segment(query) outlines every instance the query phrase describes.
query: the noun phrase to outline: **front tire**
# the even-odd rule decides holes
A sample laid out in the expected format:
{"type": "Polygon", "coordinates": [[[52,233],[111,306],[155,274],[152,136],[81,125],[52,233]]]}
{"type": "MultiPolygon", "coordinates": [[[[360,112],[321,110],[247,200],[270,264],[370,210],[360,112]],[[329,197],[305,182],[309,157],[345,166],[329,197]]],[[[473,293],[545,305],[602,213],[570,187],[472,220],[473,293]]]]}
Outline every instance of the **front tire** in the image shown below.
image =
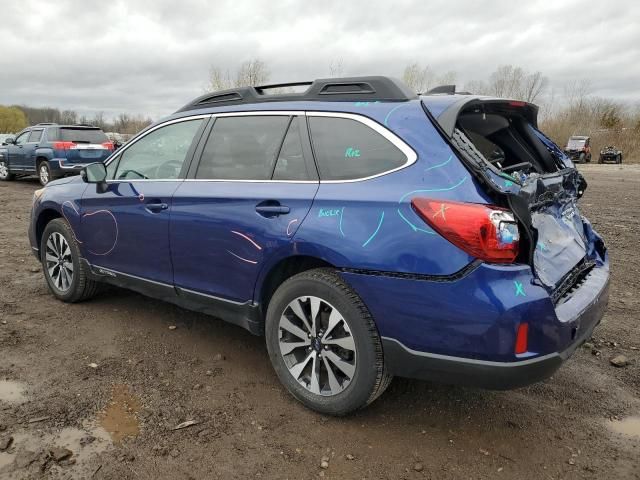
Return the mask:
{"type": "Polygon", "coordinates": [[[9,166],[6,160],[0,160],[0,181],[9,181],[14,179],[15,175],[10,172],[9,166]]]}
{"type": "Polygon", "coordinates": [[[40,254],[45,278],[52,294],[61,301],[72,303],[79,302],[93,297],[98,290],[98,283],[91,280],[88,275],[88,267],[82,262],[79,248],[73,232],[66,220],[59,218],[48,223],[43,233],[40,248],[40,254]]]}
{"type": "Polygon", "coordinates": [[[294,276],[283,283],[276,291],[269,304],[266,319],[266,344],[272,364],[280,380],[293,396],[310,409],[329,415],[344,415],[367,405],[373,401],[386,389],[392,378],[385,369],[382,345],[374,322],[367,308],[352,288],[332,269],[323,268],[308,271],[294,276]]]}

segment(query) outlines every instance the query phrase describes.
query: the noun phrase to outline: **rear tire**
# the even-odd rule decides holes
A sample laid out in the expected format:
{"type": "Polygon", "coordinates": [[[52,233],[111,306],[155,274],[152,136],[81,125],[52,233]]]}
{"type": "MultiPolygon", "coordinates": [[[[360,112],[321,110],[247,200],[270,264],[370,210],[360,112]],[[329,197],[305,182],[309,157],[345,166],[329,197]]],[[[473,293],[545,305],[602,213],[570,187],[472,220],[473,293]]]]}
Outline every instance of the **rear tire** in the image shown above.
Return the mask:
{"type": "Polygon", "coordinates": [[[0,160],[0,181],[9,181],[14,179],[15,175],[10,172],[9,166],[6,160],[0,160]]]}
{"type": "Polygon", "coordinates": [[[51,292],[57,299],[70,303],[74,303],[89,299],[95,295],[98,289],[99,283],[90,279],[87,265],[81,259],[79,247],[72,230],[66,220],[58,218],[48,223],[43,233],[40,248],[40,254],[44,275],[51,292]]]}
{"type": "Polygon", "coordinates": [[[47,160],[42,160],[38,165],[38,177],[41,185],[44,186],[48,184],[52,180],[53,180],[50,166],[47,160]]]}
{"type": "Polygon", "coordinates": [[[385,369],[381,340],[374,322],[367,308],[352,288],[332,269],[322,268],[307,271],[291,277],[278,288],[269,303],[266,319],[266,344],[272,364],[280,380],[293,396],[307,407],[320,413],[332,415],[344,415],[368,405],[383,393],[392,378],[385,369]]]}

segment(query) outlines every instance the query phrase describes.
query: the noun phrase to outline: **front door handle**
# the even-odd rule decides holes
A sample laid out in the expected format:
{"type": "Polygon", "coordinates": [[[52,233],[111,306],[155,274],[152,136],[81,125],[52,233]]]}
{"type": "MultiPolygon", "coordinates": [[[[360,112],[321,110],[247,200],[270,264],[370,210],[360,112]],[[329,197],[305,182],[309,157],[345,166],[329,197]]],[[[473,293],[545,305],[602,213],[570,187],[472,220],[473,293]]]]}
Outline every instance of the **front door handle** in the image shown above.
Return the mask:
{"type": "Polygon", "coordinates": [[[264,202],[259,204],[255,208],[256,212],[263,216],[268,217],[286,214],[290,213],[290,209],[288,206],[282,205],[276,202],[264,202]]]}
{"type": "Polygon", "coordinates": [[[160,212],[168,209],[168,205],[167,203],[159,202],[153,202],[149,203],[146,203],[146,208],[150,211],[154,213],[160,212]]]}

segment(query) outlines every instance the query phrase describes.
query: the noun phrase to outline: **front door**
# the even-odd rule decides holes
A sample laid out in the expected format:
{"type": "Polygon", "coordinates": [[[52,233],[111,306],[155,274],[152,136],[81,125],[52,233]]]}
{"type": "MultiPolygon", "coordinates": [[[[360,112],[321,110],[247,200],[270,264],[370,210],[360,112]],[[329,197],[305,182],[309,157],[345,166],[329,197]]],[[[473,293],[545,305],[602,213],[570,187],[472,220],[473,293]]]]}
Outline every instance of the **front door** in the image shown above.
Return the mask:
{"type": "Polygon", "coordinates": [[[207,119],[197,118],[183,120],[157,127],[122,150],[107,166],[108,178],[106,189],[96,185],[89,185],[82,199],[80,243],[85,257],[96,268],[104,274],[113,275],[125,274],[138,280],[156,282],[172,286],[172,268],[169,247],[169,219],[171,214],[173,194],[183,180],[194,147],[207,119]]]}
{"type": "Polygon", "coordinates": [[[175,285],[196,294],[211,296],[238,303],[252,301],[255,282],[260,271],[281,253],[291,250],[293,236],[309,211],[318,187],[317,174],[311,158],[304,116],[297,117],[284,113],[247,116],[224,116],[217,118],[205,144],[199,163],[195,162],[187,180],[178,187],[174,197],[170,233],[175,285]]]}
{"type": "Polygon", "coordinates": [[[25,145],[27,142],[30,132],[26,131],[19,135],[15,140],[15,144],[11,144],[7,146],[7,151],[10,168],[17,171],[24,171],[26,167],[25,156],[25,145]]]}

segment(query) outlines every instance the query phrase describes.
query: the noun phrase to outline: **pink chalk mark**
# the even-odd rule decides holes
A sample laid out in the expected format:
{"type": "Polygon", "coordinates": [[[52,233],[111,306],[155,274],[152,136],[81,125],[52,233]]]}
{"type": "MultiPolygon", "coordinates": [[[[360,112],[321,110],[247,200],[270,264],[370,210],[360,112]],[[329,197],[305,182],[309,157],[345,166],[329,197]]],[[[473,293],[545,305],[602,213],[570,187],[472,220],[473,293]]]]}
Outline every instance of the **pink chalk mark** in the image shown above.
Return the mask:
{"type": "Polygon", "coordinates": [[[228,250],[227,251],[228,253],[241,260],[248,263],[252,264],[256,264],[259,262],[246,259],[228,250]]]}
{"type": "Polygon", "coordinates": [[[233,233],[247,240],[255,246],[258,250],[262,250],[262,247],[256,243],[256,242],[246,235],[240,232],[234,231],[230,231],[233,233]]]}

